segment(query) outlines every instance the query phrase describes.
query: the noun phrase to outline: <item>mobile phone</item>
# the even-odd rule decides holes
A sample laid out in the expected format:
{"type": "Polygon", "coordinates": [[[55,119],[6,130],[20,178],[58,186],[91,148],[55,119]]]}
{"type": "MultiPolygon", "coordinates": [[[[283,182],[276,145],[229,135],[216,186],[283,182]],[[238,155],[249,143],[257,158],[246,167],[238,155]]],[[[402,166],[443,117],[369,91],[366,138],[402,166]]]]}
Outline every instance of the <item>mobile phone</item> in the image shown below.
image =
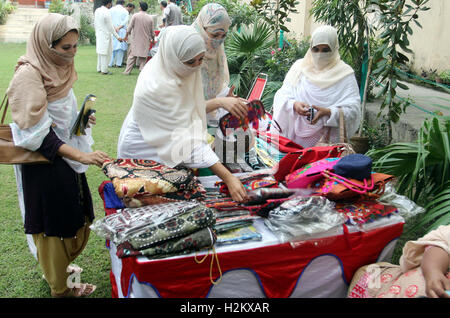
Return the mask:
{"type": "Polygon", "coordinates": [[[311,124],[313,120],[315,113],[315,109],[312,107],[310,107],[309,110],[309,114],[307,115],[307,119],[309,122],[311,124]]]}

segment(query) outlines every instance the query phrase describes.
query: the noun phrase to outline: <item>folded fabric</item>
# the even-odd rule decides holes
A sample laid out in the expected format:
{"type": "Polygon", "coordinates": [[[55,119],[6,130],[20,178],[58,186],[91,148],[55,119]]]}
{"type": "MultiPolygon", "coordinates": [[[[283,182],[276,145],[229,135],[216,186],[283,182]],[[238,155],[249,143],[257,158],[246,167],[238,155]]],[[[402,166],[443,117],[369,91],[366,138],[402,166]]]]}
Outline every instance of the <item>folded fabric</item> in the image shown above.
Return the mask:
{"type": "Polygon", "coordinates": [[[215,215],[214,211],[200,204],[198,204],[185,212],[166,219],[160,222],[146,225],[130,235],[127,240],[133,248],[138,250],[145,249],[158,245],[168,240],[182,237],[206,227],[211,226],[215,224],[215,215]]]}
{"type": "Polygon", "coordinates": [[[179,255],[183,255],[198,251],[204,248],[211,247],[215,244],[216,236],[214,232],[210,227],[207,227],[182,237],[171,239],[155,246],[140,250],[136,250],[129,242],[125,242],[117,246],[117,250],[116,255],[121,258],[136,256],[146,256],[150,259],[157,259],[179,255]]]}
{"type": "Polygon", "coordinates": [[[349,224],[362,224],[366,223],[371,222],[382,217],[385,217],[398,212],[397,208],[393,206],[385,205],[380,203],[375,200],[361,200],[354,202],[336,202],[335,208],[338,212],[344,214],[347,220],[346,223],[349,224]]]}
{"type": "Polygon", "coordinates": [[[116,244],[120,244],[139,234],[147,228],[156,227],[179,216],[198,211],[202,214],[202,211],[208,210],[210,216],[213,212],[200,203],[192,201],[184,201],[182,202],[175,202],[142,207],[138,208],[127,208],[119,210],[115,213],[95,221],[90,228],[99,236],[112,241],[116,244]]]}
{"type": "Polygon", "coordinates": [[[217,234],[219,234],[230,230],[233,229],[239,228],[251,225],[253,224],[253,220],[240,220],[238,221],[230,222],[219,224],[216,223],[214,226],[214,229],[217,234]]]}
{"type": "Polygon", "coordinates": [[[102,168],[104,172],[111,180],[117,195],[127,207],[137,207],[149,204],[154,204],[179,200],[186,200],[203,197],[205,191],[191,169],[174,169],[151,160],[129,159],[108,160],[104,163],[102,168]],[[150,196],[161,196],[159,197],[148,197],[150,196]]]}
{"type": "Polygon", "coordinates": [[[120,209],[125,208],[125,206],[121,199],[118,197],[115,191],[113,184],[110,181],[106,182],[103,188],[103,193],[104,197],[105,208],[110,209],[120,209]]]}
{"type": "Polygon", "coordinates": [[[217,245],[224,245],[237,244],[246,242],[251,241],[262,241],[262,235],[258,232],[254,226],[250,225],[250,226],[243,227],[230,230],[220,234],[217,237],[217,245]]]}

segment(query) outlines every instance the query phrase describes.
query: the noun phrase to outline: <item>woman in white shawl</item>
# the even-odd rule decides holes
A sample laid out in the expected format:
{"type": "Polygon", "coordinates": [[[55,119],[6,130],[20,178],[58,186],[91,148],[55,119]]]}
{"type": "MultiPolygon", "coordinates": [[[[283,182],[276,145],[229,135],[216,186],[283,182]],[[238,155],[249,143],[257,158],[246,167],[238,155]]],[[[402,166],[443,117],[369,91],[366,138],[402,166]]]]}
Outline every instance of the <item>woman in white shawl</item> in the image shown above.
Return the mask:
{"type": "Polygon", "coordinates": [[[165,29],[161,36],[159,49],[157,53],[146,65],[140,74],[135,88],[133,104],[124,122],[120,133],[118,145],[118,157],[153,160],[171,167],[182,166],[190,168],[208,168],[226,183],[230,191],[231,197],[238,202],[244,201],[247,195],[242,183],[221,164],[217,156],[208,144],[206,137],[206,104],[203,93],[200,70],[199,69],[205,55],[205,45],[203,40],[196,30],[190,26],[172,26],[165,29]]]}
{"type": "Polygon", "coordinates": [[[330,26],[321,26],[313,32],[309,49],[304,58],[296,61],[287,74],[280,90],[278,90],[274,98],[273,109],[273,118],[274,122],[271,127],[271,132],[284,136],[304,147],[314,146],[321,138],[330,132],[330,142],[337,142],[339,137],[339,108],[342,108],[346,124],[347,138],[351,137],[357,130],[361,119],[360,100],[359,91],[353,69],[340,59],[337,33],[336,29],[330,26]],[[312,119],[309,118],[311,106],[314,110],[314,115],[312,119]]]}

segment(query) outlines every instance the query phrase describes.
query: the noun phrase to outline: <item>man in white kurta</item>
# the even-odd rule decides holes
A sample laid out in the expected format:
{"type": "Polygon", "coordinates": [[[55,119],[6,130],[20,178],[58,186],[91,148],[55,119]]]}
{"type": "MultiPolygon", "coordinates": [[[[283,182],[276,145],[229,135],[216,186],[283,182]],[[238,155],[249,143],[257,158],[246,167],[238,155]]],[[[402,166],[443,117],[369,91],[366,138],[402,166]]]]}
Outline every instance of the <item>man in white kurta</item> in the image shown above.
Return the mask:
{"type": "Polygon", "coordinates": [[[114,27],[111,19],[111,15],[109,10],[112,5],[112,0],[103,0],[103,5],[95,10],[94,17],[94,24],[96,35],[96,51],[98,55],[97,68],[98,73],[106,74],[111,74],[108,70],[108,64],[110,60],[112,52],[112,35],[121,42],[122,40],[116,31],[114,27]]]}
{"type": "MultiPolygon", "coordinates": [[[[124,6],[125,0],[117,0],[115,6],[110,9],[111,16],[113,25],[117,32],[120,37],[125,38],[129,17],[129,12],[124,6]]],[[[114,65],[117,67],[121,67],[123,62],[124,55],[129,45],[124,41],[121,42],[114,38],[113,37],[112,42],[113,49],[111,59],[109,65],[110,68],[114,65]]]]}

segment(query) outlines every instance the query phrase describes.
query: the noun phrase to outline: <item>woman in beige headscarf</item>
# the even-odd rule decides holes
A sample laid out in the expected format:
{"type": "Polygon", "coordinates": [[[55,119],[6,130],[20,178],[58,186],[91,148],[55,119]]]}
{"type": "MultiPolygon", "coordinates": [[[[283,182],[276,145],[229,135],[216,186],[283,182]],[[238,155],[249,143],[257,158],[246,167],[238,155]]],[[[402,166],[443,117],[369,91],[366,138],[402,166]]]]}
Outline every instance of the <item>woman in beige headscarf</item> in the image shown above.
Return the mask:
{"type": "Polygon", "coordinates": [[[208,124],[217,128],[220,117],[229,112],[236,116],[246,117],[247,112],[246,100],[233,95],[233,89],[228,88],[229,82],[229,73],[227,60],[223,44],[228,32],[231,22],[227,12],[224,7],[216,3],[207,3],[201,10],[192,25],[202,37],[205,43],[206,49],[204,61],[201,67],[201,71],[204,95],[207,102],[206,106],[206,110],[208,114],[208,124]]]}
{"type": "Polygon", "coordinates": [[[346,122],[347,138],[351,137],[356,131],[361,120],[360,99],[359,91],[353,69],[340,59],[337,32],[335,28],[330,26],[321,26],[313,32],[309,49],[303,59],[297,60],[286,75],[283,85],[277,92],[274,98],[273,109],[273,118],[274,122],[271,127],[271,132],[284,136],[305,147],[313,146],[324,136],[330,132],[330,142],[338,142],[339,132],[339,108],[343,110],[344,116],[346,122]],[[314,108],[314,116],[310,118],[310,107],[314,108]]]}
{"type": "MultiPolygon", "coordinates": [[[[28,165],[15,165],[15,169],[20,208],[23,216],[30,249],[38,260],[54,297],[90,295],[96,288],[90,284],[69,285],[70,275],[80,275],[81,268],[70,264],[83,250],[89,238],[89,225],[94,219],[92,200],[85,173],[89,165],[101,166],[108,157],[103,151],[92,151],[91,146],[93,142],[89,127],[87,135],[70,137],[70,130],[77,117],[77,102],[71,87],[77,78],[74,63],[79,34],[79,29],[74,19],[68,16],[51,13],[46,16],[35,25],[27,43],[26,54],[19,58],[14,75],[7,90],[13,122],[10,124],[15,145],[40,153],[50,160],[50,164],[28,165]]],[[[90,118],[91,124],[95,124],[95,116],[90,118]]]]}
{"type": "Polygon", "coordinates": [[[206,133],[206,105],[202,87],[202,81],[200,70],[205,54],[205,44],[193,26],[168,26],[161,35],[158,52],[146,65],[140,74],[135,88],[133,104],[124,122],[120,133],[117,152],[119,158],[145,159],[159,162],[171,167],[183,166],[190,168],[208,168],[226,183],[234,200],[240,202],[246,199],[247,195],[242,183],[223,166],[216,155],[207,142],[206,133]]]}

